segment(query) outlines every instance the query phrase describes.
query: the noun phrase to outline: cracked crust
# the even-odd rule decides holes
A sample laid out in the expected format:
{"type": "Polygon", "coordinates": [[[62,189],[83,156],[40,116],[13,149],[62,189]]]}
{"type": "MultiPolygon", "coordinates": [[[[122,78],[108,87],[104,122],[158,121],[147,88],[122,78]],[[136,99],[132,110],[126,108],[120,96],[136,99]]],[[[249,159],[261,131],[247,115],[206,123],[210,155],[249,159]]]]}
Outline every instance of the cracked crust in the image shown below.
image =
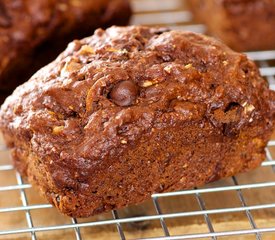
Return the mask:
{"type": "Polygon", "coordinates": [[[71,43],[65,51],[53,62],[36,73],[28,82],[17,88],[1,107],[0,126],[8,145],[11,149],[15,165],[31,182],[39,187],[42,194],[63,213],[75,217],[84,217],[144,201],[154,192],[162,192],[190,188],[257,167],[265,157],[264,149],[273,130],[274,92],[268,89],[268,84],[260,76],[257,68],[245,55],[234,52],[218,41],[208,37],[194,33],[142,27],[113,27],[105,30],[98,29],[93,36],[71,43]]]}

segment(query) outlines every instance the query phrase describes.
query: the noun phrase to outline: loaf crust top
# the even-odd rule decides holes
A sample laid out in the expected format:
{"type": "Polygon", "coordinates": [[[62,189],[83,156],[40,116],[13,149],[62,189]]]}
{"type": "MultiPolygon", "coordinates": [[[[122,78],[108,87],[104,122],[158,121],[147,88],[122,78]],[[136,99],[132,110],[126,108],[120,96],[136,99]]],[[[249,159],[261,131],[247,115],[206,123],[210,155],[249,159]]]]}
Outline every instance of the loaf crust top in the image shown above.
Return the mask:
{"type": "Polygon", "coordinates": [[[171,126],[191,125],[196,122],[207,120],[219,131],[226,136],[233,137],[240,133],[241,129],[254,124],[262,124],[263,131],[272,128],[273,102],[274,96],[267,83],[259,74],[258,67],[243,54],[236,53],[217,40],[195,33],[156,28],[134,26],[130,27],[112,27],[106,30],[98,29],[93,36],[70,43],[65,51],[54,61],[39,71],[26,83],[18,87],[2,106],[0,117],[0,126],[2,130],[12,133],[15,137],[28,142],[32,151],[48,164],[70,158],[73,164],[67,168],[73,168],[74,164],[83,165],[88,164],[85,160],[89,159],[89,169],[105,161],[114,161],[121,153],[134,146],[141,137],[148,136],[155,130],[171,126]]]}

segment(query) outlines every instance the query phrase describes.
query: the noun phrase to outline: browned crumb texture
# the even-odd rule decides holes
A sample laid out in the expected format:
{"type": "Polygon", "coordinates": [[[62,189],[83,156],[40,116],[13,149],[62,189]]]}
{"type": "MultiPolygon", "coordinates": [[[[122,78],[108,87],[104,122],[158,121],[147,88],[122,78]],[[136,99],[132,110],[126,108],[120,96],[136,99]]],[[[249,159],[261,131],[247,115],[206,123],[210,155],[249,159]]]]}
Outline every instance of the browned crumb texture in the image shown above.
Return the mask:
{"type": "Polygon", "coordinates": [[[210,33],[224,41],[227,44],[234,49],[240,51],[256,50],[275,49],[275,0],[197,0],[191,0],[187,1],[197,20],[201,21],[206,24],[210,33]]]}
{"type": "Polygon", "coordinates": [[[92,35],[93,30],[99,27],[106,27],[114,24],[121,25],[127,24],[131,13],[129,2],[128,0],[1,0],[0,5],[0,94],[3,95],[5,91],[10,91],[20,84],[27,80],[40,68],[56,58],[59,53],[65,49],[67,44],[74,39],[92,35]]]}
{"type": "Polygon", "coordinates": [[[105,31],[98,29],[92,37],[71,43],[66,50],[53,62],[36,73],[28,82],[17,88],[1,107],[0,126],[8,145],[11,149],[15,165],[23,175],[28,177],[29,181],[39,187],[42,194],[63,213],[75,217],[84,217],[133,204],[139,203],[149,198],[152,193],[186,189],[257,167],[265,158],[264,149],[273,129],[274,95],[265,80],[261,78],[255,64],[244,55],[233,51],[214,39],[194,33],[142,27],[112,27],[105,31]]]}

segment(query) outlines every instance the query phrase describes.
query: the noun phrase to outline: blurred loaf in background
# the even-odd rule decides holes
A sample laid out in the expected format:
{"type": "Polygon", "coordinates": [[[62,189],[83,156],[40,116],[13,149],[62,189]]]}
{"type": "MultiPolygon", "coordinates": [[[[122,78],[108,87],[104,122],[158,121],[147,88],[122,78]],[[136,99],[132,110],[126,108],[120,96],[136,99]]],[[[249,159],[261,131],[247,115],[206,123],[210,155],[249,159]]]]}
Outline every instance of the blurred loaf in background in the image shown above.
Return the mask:
{"type": "Polygon", "coordinates": [[[275,0],[189,0],[188,3],[190,8],[194,14],[196,20],[205,23],[210,34],[221,39],[225,43],[235,50],[239,51],[260,50],[275,49],[275,0]]]}
{"type": "Polygon", "coordinates": [[[94,29],[111,25],[123,25],[127,24],[131,14],[130,2],[127,0],[41,0],[37,1],[29,0],[0,0],[0,90],[1,100],[17,86],[30,78],[34,72],[55,58],[66,46],[71,40],[84,37],[92,34],[94,29]]]}

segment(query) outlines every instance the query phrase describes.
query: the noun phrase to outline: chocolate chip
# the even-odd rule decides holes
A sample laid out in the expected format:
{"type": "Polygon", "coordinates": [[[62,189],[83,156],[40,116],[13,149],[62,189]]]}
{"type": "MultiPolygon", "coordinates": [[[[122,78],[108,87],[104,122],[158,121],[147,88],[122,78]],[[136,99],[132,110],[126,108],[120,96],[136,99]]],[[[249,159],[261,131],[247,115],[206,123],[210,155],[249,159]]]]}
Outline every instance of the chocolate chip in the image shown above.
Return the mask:
{"type": "Polygon", "coordinates": [[[134,103],[137,97],[138,93],[138,89],[135,83],[131,81],[122,81],[120,82],[114,86],[110,93],[110,97],[112,101],[116,104],[120,106],[128,106],[134,103]]]}
{"type": "Polygon", "coordinates": [[[152,32],[153,33],[157,35],[161,35],[163,33],[171,31],[169,28],[163,27],[161,28],[153,29],[152,32]]]}
{"type": "Polygon", "coordinates": [[[6,10],[6,8],[3,2],[1,0],[0,5],[0,27],[10,27],[12,23],[11,20],[11,19],[6,10]]]}

